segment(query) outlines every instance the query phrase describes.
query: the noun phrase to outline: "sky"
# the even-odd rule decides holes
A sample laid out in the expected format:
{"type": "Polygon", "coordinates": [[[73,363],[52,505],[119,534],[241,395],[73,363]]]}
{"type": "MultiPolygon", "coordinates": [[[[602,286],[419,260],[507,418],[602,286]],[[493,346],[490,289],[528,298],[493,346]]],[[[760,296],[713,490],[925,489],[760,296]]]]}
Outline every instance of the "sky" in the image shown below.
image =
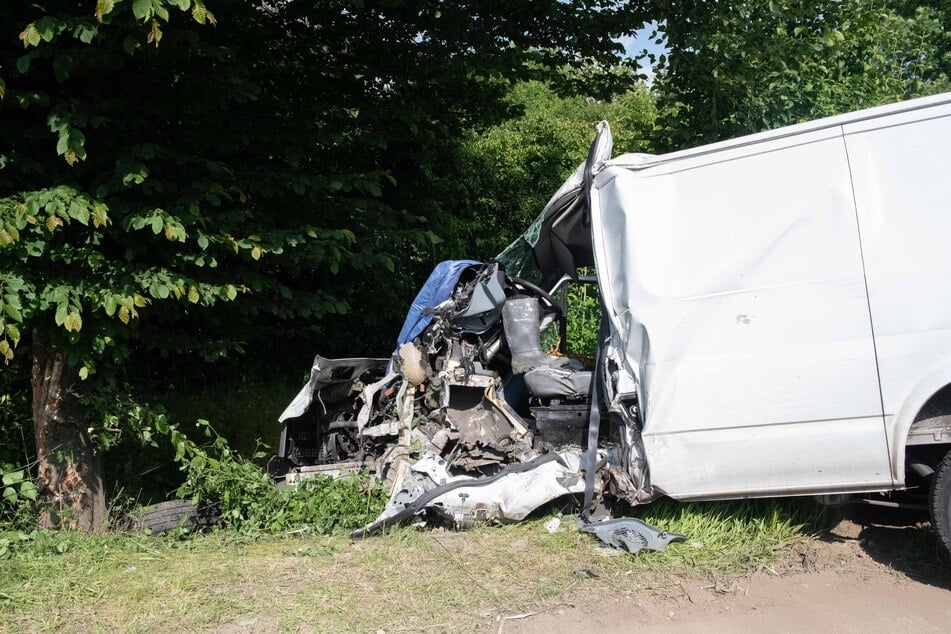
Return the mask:
{"type": "MultiPolygon", "coordinates": [[[[656,56],[667,52],[667,48],[662,45],[657,45],[649,36],[653,30],[657,28],[657,21],[647,24],[642,28],[629,35],[617,39],[624,47],[626,57],[633,57],[646,48],[648,51],[656,56]]],[[[650,68],[647,60],[642,60],[640,68],[643,73],[647,76],[647,81],[648,85],[652,84],[655,73],[653,68],[650,68]]]]}

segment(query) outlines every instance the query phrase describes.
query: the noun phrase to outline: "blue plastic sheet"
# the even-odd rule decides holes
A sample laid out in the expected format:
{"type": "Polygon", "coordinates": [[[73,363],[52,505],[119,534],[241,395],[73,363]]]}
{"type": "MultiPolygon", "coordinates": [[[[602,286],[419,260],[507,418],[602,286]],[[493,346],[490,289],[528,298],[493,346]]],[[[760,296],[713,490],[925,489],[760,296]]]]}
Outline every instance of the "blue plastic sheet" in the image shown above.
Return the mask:
{"type": "Polygon", "coordinates": [[[433,270],[429,277],[413,301],[398,337],[397,347],[412,340],[426,329],[432,320],[432,315],[423,314],[425,309],[434,307],[449,298],[463,271],[470,266],[482,264],[473,260],[448,260],[439,263],[433,270]]]}

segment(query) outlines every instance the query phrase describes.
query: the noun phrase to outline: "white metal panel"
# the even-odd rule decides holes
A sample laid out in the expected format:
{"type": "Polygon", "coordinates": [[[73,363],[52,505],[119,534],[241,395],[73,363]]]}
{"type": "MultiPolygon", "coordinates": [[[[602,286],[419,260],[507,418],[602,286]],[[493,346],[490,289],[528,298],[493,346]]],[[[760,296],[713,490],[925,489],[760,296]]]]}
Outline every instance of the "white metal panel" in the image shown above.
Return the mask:
{"type": "Polygon", "coordinates": [[[706,499],[799,494],[840,493],[869,489],[868,481],[856,478],[856,473],[868,473],[868,479],[886,484],[891,480],[886,460],[870,460],[869,456],[880,456],[882,452],[881,416],[865,419],[841,419],[799,424],[744,427],[692,431],[679,434],[646,435],[644,439],[653,485],[657,491],[681,499],[701,498],[706,499]],[[869,429],[878,429],[879,433],[869,433],[869,429]],[[765,449],[769,456],[760,456],[765,449]],[[789,474],[803,474],[797,478],[789,474]]]}
{"type": "Polygon", "coordinates": [[[855,197],[860,223],[869,295],[878,354],[884,408],[896,479],[903,480],[903,446],[908,428],[923,400],[951,380],[951,185],[951,105],[945,104],[851,124],[844,129],[855,190],[855,197]]]}
{"type": "Polygon", "coordinates": [[[653,485],[673,497],[731,496],[886,487],[891,485],[878,382],[848,165],[840,130],[824,128],[747,145],[732,146],[639,170],[608,167],[597,177],[593,194],[593,239],[600,282],[629,363],[639,374],[644,422],[643,438],[653,485]]]}
{"type": "Polygon", "coordinates": [[[805,135],[818,132],[823,133],[839,134],[843,126],[853,129],[876,127],[883,118],[895,116],[900,117],[921,118],[919,111],[943,107],[951,103],[951,92],[948,92],[884,105],[784,127],[656,156],[641,154],[627,154],[616,157],[611,163],[618,166],[644,167],[652,164],[669,163],[715,153],[721,153],[725,150],[742,148],[761,143],[795,143],[805,135]]]}

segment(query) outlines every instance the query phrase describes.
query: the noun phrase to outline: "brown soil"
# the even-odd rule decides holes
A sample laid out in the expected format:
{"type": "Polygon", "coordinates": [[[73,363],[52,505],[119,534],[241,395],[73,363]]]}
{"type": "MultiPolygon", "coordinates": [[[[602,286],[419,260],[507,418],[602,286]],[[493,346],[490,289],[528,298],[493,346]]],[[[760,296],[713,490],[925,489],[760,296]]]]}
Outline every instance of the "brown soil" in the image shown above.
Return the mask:
{"type": "Polygon", "coordinates": [[[577,597],[572,605],[558,605],[537,613],[501,615],[486,625],[486,631],[530,634],[569,631],[624,632],[801,632],[947,632],[951,626],[951,568],[941,564],[934,540],[924,523],[893,521],[894,514],[858,509],[826,535],[792,550],[793,561],[779,569],[794,571],[780,574],[771,569],[731,583],[682,579],[675,590],[664,595],[628,595],[577,597]]]}

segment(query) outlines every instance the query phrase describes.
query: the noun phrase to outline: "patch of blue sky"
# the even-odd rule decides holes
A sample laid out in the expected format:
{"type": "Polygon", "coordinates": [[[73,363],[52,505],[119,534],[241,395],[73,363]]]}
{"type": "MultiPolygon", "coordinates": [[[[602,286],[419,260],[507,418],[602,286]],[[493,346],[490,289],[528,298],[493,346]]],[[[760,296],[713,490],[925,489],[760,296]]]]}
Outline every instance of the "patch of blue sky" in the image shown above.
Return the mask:
{"type": "MultiPolygon", "coordinates": [[[[662,54],[666,55],[669,50],[662,36],[656,37],[649,37],[658,29],[658,22],[652,21],[630,34],[618,38],[618,42],[624,47],[624,57],[629,58],[637,57],[645,50],[656,58],[662,54]],[[661,43],[657,43],[656,39],[662,39],[661,43]]],[[[639,70],[646,75],[648,85],[652,84],[656,69],[652,66],[647,58],[639,60],[639,70]]]]}

